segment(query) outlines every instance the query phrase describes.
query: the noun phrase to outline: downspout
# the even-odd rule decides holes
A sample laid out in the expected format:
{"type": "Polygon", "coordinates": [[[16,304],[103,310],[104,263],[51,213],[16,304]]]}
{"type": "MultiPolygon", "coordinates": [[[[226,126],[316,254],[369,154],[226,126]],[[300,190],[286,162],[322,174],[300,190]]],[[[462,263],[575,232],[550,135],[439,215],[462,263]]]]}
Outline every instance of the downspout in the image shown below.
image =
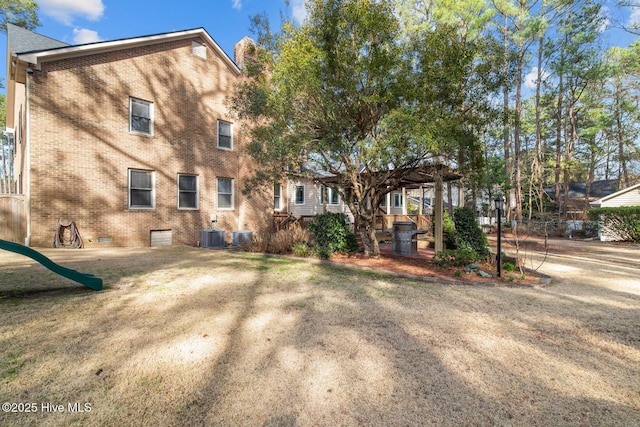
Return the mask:
{"type": "Polygon", "coordinates": [[[25,170],[25,184],[26,182],[25,197],[26,225],[25,246],[30,247],[31,229],[31,187],[30,148],[31,144],[30,133],[30,93],[29,89],[30,75],[27,71],[25,81],[25,125],[26,129],[25,134],[26,144],[25,155],[26,153],[25,170]]]}

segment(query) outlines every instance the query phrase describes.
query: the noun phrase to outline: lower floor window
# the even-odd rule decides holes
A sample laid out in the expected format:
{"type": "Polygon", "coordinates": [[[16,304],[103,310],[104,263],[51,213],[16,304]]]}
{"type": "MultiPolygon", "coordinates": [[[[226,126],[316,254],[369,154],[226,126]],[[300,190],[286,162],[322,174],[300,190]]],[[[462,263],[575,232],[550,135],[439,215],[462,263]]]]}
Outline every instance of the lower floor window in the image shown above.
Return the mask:
{"type": "Polygon", "coordinates": [[[198,209],[198,177],[195,175],[178,174],[178,209],[198,209]]]}
{"type": "Polygon", "coordinates": [[[227,178],[217,178],[217,193],[218,209],[229,209],[229,210],[234,208],[233,199],[233,179],[227,178]]]}
{"type": "Polygon", "coordinates": [[[154,171],[129,169],[128,174],[128,178],[129,208],[138,209],[148,209],[154,207],[155,199],[155,178],[154,171]]]}
{"type": "Polygon", "coordinates": [[[282,208],[282,200],[281,195],[282,197],[282,186],[283,185],[275,183],[277,184],[274,184],[274,210],[281,210],[282,208]]]}

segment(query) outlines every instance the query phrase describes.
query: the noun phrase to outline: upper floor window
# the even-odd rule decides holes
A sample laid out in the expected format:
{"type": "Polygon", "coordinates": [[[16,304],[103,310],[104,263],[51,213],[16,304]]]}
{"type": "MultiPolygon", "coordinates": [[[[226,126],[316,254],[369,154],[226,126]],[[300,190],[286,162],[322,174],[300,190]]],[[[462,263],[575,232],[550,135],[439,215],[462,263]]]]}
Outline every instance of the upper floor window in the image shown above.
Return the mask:
{"type": "Polygon", "coordinates": [[[178,174],[178,209],[183,209],[194,210],[198,209],[198,178],[196,175],[178,174]]]}
{"type": "Polygon", "coordinates": [[[232,124],[231,123],[220,120],[218,122],[218,148],[233,150],[232,124]]]}
{"type": "Polygon", "coordinates": [[[153,135],[153,103],[135,98],[130,98],[130,130],[131,132],[149,135],[153,135]]]}
{"type": "Polygon", "coordinates": [[[154,171],[129,169],[128,174],[128,196],[129,201],[128,206],[133,209],[150,209],[155,207],[155,178],[154,171]]]}

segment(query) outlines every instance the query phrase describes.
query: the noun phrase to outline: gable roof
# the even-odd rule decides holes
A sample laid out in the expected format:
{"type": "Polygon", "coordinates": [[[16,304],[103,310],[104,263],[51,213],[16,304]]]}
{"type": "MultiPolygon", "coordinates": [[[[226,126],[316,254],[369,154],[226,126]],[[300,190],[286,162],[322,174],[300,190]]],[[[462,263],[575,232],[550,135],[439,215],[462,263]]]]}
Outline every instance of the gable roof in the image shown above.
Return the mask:
{"type": "Polygon", "coordinates": [[[606,201],[620,196],[631,191],[633,191],[637,189],[640,190],[640,183],[635,185],[634,185],[621,190],[612,194],[608,195],[590,203],[593,206],[599,206],[603,204],[601,203],[606,202],[606,201]]]}
{"type": "MultiPolygon", "coordinates": [[[[18,38],[18,46],[11,48],[12,52],[19,60],[37,67],[43,62],[83,56],[92,54],[103,53],[141,46],[145,46],[183,39],[191,39],[197,36],[202,38],[205,42],[225,63],[235,74],[240,74],[240,70],[235,63],[224,51],[207,32],[203,27],[194,29],[149,35],[145,36],[75,45],[68,45],[23,29],[14,33],[18,38]],[[25,31],[32,34],[27,35],[25,31]]],[[[15,45],[12,39],[11,46],[15,45]]]]}
{"type": "MultiPolygon", "coordinates": [[[[592,181],[590,185],[590,199],[602,198],[616,192],[618,181],[614,179],[615,180],[604,180],[592,181]]],[[[569,183],[569,199],[582,199],[586,198],[586,192],[587,182],[580,182],[578,183],[569,183]]],[[[552,200],[555,195],[555,187],[548,187],[543,190],[552,200]]],[[[562,183],[560,187],[564,187],[562,183]]]]}
{"type": "Polygon", "coordinates": [[[7,22],[7,37],[10,42],[9,47],[11,54],[15,54],[34,51],[51,49],[69,46],[69,44],[47,37],[7,22]]]}

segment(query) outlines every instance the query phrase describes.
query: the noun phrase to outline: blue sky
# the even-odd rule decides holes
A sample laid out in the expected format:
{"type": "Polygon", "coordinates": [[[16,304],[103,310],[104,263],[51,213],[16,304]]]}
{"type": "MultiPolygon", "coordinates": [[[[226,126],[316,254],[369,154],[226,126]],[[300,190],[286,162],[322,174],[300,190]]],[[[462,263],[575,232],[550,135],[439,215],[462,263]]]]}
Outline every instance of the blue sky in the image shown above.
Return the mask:
{"type": "MultiPolygon", "coordinates": [[[[112,40],[203,27],[232,58],[234,44],[250,33],[249,29],[250,17],[258,13],[267,12],[275,29],[279,25],[281,12],[299,22],[305,19],[304,0],[290,0],[287,8],[284,0],[184,0],[180,2],[164,0],[38,0],[41,25],[36,32],[70,44],[79,44],[104,40],[112,40]]],[[[626,46],[637,37],[615,28],[632,21],[640,22],[640,7],[635,10],[616,8],[617,0],[606,0],[605,9],[610,26],[606,33],[606,47],[617,45],[626,46]]],[[[5,61],[0,61],[0,77],[6,77],[5,61]]],[[[0,33],[0,43],[6,50],[6,35],[0,33]]]]}
{"type": "MultiPolygon", "coordinates": [[[[258,13],[267,12],[274,27],[279,27],[281,12],[298,21],[303,20],[305,15],[304,0],[290,0],[288,9],[284,0],[186,0],[180,1],[154,0],[38,0],[39,8],[39,17],[42,25],[34,30],[38,33],[71,44],[79,44],[104,40],[113,40],[204,27],[226,53],[233,57],[233,45],[249,33],[250,17],[258,13]]],[[[4,59],[0,64],[0,78],[6,79],[6,65],[4,59]]],[[[6,34],[0,34],[0,44],[6,51],[6,34]]]]}

